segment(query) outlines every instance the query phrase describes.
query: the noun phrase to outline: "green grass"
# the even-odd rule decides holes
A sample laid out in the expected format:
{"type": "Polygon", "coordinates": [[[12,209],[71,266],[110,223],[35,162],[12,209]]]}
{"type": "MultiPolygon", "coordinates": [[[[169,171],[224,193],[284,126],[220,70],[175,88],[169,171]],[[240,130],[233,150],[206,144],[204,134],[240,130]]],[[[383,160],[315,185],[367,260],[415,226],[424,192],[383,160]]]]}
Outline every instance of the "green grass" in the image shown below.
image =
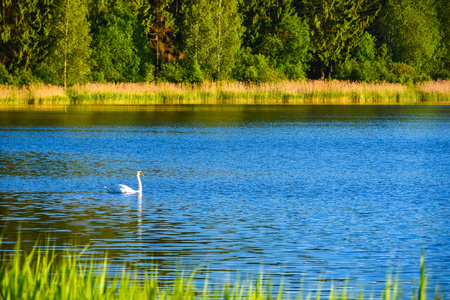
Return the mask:
{"type": "MultiPolygon", "coordinates": [[[[164,284],[158,277],[158,270],[155,266],[147,270],[141,270],[124,266],[121,273],[112,276],[107,256],[93,256],[86,260],[86,248],[78,253],[69,250],[59,253],[48,243],[44,246],[39,247],[35,245],[29,253],[25,253],[19,240],[12,251],[3,251],[0,272],[0,299],[20,299],[24,300],[33,299],[103,299],[212,299],[234,300],[281,299],[298,299],[317,300],[324,299],[335,300],[358,299],[374,299],[395,300],[401,298],[398,278],[394,279],[389,275],[386,281],[386,285],[381,295],[367,294],[362,291],[350,294],[347,290],[348,282],[342,287],[336,289],[332,281],[325,294],[324,289],[324,282],[320,283],[314,292],[305,292],[299,291],[296,296],[289,296],[283,290],[283,285],[274,289],[270,279],[266,279],[262,271],[256,280],[237,280],[233,283],[214,285],[209,283],[208,274],[200,283],[196,278],[196,271],[185,277],[183,272],[178,272],[173,281],[164,284]]],[[[422,254],[419,289],[414,292],[413,300],[426,300],[427,294],[427,280],[425,272],[424,256],[422,254]]],[[[436,292],[433,299],[441,299],[436,292]]]]}

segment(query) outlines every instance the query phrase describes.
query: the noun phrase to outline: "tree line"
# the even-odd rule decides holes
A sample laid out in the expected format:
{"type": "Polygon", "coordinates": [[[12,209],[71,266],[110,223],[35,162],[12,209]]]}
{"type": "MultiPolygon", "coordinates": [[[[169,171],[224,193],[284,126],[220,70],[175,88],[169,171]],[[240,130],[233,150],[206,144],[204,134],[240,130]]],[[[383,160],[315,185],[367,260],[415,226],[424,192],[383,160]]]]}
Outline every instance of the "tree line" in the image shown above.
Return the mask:
{"type": "Polygon", "coordinates": [[[93,82],[149,82],[158,81],[181,82],[198,82],[220,80],[234,80],[246,82],[331,78],[365,81],[381,81],[405,83],[450,77],[449,27],[450,5],[449,0],[141,0],[0,0],[0,83],[15,85],[41,83],[68,86],[78,83],[93,82]]]}

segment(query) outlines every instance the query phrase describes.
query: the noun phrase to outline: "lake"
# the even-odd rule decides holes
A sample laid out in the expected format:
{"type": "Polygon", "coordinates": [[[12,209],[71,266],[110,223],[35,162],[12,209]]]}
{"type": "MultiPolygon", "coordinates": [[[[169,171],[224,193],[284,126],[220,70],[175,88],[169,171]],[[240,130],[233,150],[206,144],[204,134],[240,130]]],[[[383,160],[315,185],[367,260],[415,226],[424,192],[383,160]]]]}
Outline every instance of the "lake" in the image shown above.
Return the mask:
{"type": "Polygon", "coordinates": [[[437,287],[447,298],[450,293],[450,106],[328,106],[162,105],[158,106],[83,106],[10,108],[0,111],[0,230],[3,234],[2,249],[12,248],[20,230],[24,245],[32,245],[37,238],[49,235],[59,248],[90,245],[87,255],[108,252],[111,262],[120,265],[126,261],[142,269],[157,264],[164,278],[170,279],[176,267],[190,270],[201,266],[213,272],[209,279],[220,284],[238,272],[242,278],[262,271],[276,283],[283,280],[285,289],[296,292],[301,284],[312,289],[322,282],[333,280],[335,285],[342,285],[350,278],[349,290],[365,290],[369,294],[382,292],[388,272],[397,273],[405,296],[410,296],[420,277],[420,258],[423,250],[431,291],[437,287]],[[137,189],[136,170],[144,172],[142,197],[108,193],[103,187],[115,183],[123,183],[137,189]]]}

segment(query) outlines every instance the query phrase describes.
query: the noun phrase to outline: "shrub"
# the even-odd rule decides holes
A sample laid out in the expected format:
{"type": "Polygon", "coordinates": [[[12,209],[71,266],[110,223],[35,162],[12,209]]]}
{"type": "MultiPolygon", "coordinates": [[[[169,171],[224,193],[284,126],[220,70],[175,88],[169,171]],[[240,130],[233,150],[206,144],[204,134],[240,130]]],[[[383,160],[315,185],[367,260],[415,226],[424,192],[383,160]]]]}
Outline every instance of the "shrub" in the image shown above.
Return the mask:
{"type": "Polygon", "coordinates": [[[306,74],[303,63],[299,62],[295,63],[297,64],[288,64],[282,67],[283,72],[287,79],[292,80],[306,79],[306,74]]]}
{"type": "Polygon", "coordinates": [[[184,72],[183,77],[183,81],[187,83],[201,83],[205,80],[203,72],[201,70],[200,66],[196,60],[186,59],[185,59],[181,61],[183,68],[184,72]]]}
{"type": "Polygon", "coordinates": [[[13,79],[11,75],[3,64],[0,63],[0,84],[9,84],[13,83],[13,79]]]}
{"type": "Polygon", "coordinates": [[[183,74],[184,72],[182,68],[177,61],[172,63],[167,63],[162,65],[161,68],[159,75],[160,80],[164,82],[180,83],[183,82],[184,77],[183,74]]]}
{"type": "Polygon", "coordinates": [[[155,67],[153,64],[149,63],[144,63],[143,67],[142,68],[142,80],[147,83],[149,83],[155,81],[155,67]]]}
{"type": "Polygon", "coordinates": [[[31,71],[28,69],[18,69],[14,71],[13,76],[13,80],[12,84],[23,86],[21,85],[27,85],[33,83],[37,83],[38,81],[33,75],[31,71]]]}
{"type": "Polygon", "coordinates": [[[361,45],[357,51],[354,58],[346,61],[337,68],[335,77],[339,79],[348,80],[367,82],[384,81],[391,82],[395,82],[395,77],[389,69],[388,64],[390,58],[388,55],[387,48],[385,44],[382,45],[377,49],[375,45],[376,38],[365,32],[361,45]]]}
{"type": "Polygon", "coordinates": [[[179,83],[183,82],[186,83],[202,83],[205,79],[203,73],[197,61],[189,59],[183,59],[183,60],[165,64],[162,65],[159,75],[160,80],[164,82],[179,83]]]}
{"type": "Polygon", "coordinates": [[[397,63],[389,63],[388,66],[389,70],[393,75],[394,76],[392,82],[400,83],[405,84],[413,84],[416,73],[415,68],[405,63],[399,63],[395,62],[397,63]]]}
{"type": "Polygon", "coordinates": [[[245,82],[266,82],[275,80],[279,78],[279,74],[275,70],[270,67],[268,59],[264,55],[260,54],[254,55],[247,52],[241,55],[238,63],[234,69],[233,74],[234,79],[245,82]]]}
{"type": "Polygon", "coordinates": [[[382,81],[390,81],[391,75],[387,69],[386,65],[381,62],[377,61],[364,61],[360,62],[354,59],[351,59],[338,67],[335,77],[338,79],[357,81],[367,82],[382,81]]]}
{"type": "Polygon", "coordinates": [[[46,84],[57,84],[58,82],[58,76],[55,70],[56,69],[51,68],[47,63],[42,63],[36,68],[35,72],[35,76],[41,81],[46,84]]]}

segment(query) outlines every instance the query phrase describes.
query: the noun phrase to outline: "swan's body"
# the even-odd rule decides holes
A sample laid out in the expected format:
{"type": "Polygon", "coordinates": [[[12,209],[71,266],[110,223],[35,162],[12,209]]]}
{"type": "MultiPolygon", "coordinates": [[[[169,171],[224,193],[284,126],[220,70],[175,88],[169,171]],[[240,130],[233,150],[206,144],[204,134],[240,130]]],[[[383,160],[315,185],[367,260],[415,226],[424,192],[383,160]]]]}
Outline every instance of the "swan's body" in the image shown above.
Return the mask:
{"type": "Polygon", "coordinates": [[[137,171],[136,178],[137,176],[138,184],[138,190],[135,190],[131,188],[128,186],[121,184],[117,184],[111,187],[104,187],[109,191],[107,192],[115,193],[119,193],[132,194],[137,193],[141,194],[142,192],[142,185],[140,176],[145,176],[141,171],[137,171]]]}

